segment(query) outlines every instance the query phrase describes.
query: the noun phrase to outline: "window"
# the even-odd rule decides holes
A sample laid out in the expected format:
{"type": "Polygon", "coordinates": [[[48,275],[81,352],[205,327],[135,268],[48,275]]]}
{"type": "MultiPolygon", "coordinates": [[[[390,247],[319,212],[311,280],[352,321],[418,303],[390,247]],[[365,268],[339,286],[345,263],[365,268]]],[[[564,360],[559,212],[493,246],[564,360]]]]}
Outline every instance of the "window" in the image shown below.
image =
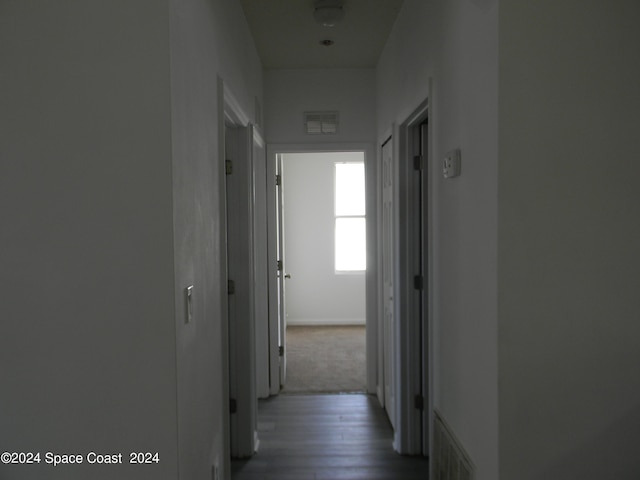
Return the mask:
{"type": "Polygon", "coordinates": [[[366,229],[365,206],[365,186],[364,163],[344,163],[336,162],[335,168],[335,272],[357,272],[366,270],[366,229]]]}

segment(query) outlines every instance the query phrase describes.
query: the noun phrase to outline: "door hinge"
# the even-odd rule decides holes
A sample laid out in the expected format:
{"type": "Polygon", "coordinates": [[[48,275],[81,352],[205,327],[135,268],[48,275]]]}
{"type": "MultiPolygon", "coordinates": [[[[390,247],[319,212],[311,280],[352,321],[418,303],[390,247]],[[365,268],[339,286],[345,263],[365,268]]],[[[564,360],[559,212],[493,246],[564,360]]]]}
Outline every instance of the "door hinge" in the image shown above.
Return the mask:
{"type": "Polygon", "coordinates": [[[225,160],[225,171],[226,175],[229,175],[233,173],[233,162],[230,160],[225,160]]]}
{"type": "Polygon", "coordinates": [[[421,171],[423,168],[423,159],[422,155],[417,155],[413,157],[414,166],[414,170],[421,171]]]}
{"type": "Polygon", "coordinates": [[[282,260],[278,260],[277,263],[277,271],[282,271],[283,269],[283,264],[282,260]]]}
{"type": "Polygon", "coordinates": [[[284,346],[279,346],[279,356],[282,357],[284,356],[284,346]]]}
{"type": "Polygon", "coordinates": [[[228,280],[228,294],[230,295],[235,294],[235,282],[232,280],[228,280]]]}
{"type": "Polygon", "coordinates": [[[415,277],[414,275],[414,289],[419,290],[423,290],[424,286],[424,277],[420,275],[416,275],[415,277]]]}
{"type": "Polygon", "coordinates": [[[229,401],[229,408],[230,414],[234,414],[237,413],[237,403],[236,399],[231,398],[229,401]]]}
{"type": "Polygon", "coordinates": [[[421,395],[416,395],[414,398],[414,407],[419,410],[422,411],[424,410],[424,397],[421,395]]]}
{"type": "Polygon", "coordinates": [[[276,186],[280,186],[282,181],[282,179],[281,174],[277,174],[276,177],[276,186]]]}

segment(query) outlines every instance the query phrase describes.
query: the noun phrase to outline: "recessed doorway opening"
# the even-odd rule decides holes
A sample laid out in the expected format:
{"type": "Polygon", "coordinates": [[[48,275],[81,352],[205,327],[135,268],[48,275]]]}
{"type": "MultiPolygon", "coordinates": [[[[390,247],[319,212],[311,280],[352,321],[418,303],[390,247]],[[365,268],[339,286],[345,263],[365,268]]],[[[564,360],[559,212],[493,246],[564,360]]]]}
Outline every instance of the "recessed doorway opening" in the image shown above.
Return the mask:
{"type": "Polygon", "coordinates": [[[314,152],[281,154],[282,168],[281,174],[282,202],[284,283],[286,290],[285,302],[287,373],[282,393],[345,393],[367,392],[366,364],[366,217],[364,151],[356,152],[314,152]]]}

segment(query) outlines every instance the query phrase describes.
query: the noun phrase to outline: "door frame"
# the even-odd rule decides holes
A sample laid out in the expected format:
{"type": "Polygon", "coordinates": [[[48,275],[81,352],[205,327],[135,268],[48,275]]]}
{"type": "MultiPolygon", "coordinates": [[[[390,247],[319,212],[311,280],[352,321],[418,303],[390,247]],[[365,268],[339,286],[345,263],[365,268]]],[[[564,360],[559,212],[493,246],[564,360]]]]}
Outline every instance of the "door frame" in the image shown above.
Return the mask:
{"type": "Polygon", "coordinates": [[[398,300],[396,330],[398,351],[396,372],[398,376],[395,383],[397,387],[396,429],[394,439],[394,447],[399,453],[414,455],[429,455],[432,443],[433,405],[433,348],[432,344],[433,304],[432,298],[433,284],[433,187],[433,166],[431,134],[431,123],[427,128],[426,158],[423,158],[423,187],[426,191],[422,197],[427,204],[422,206],[423,235],[416,232],[414,223],[417,213],[414,202],[417,195],[415,181],[414,158],[414,147],[419,126],[429,117],[429,98],[420,104],[397,128],[396,153],[398,174],[397,186],[398,241],[397,296],[398,300]],[[424,259],[424,289],[414,289],[414,277],[420,257],[424,259]],[[422,410],[416,408],[416,396],[422,397],[422,410]],[[423,304],[422,316],[416,309],[421,296],[423,304]],[[418,233],[420,242],[415,241],[418,233]],[[409,320],[418,318],[418,322],[409,320]]]}
{"type": "Polygon", "coordinates": [[[258,398],[268,398],[270,394],[269,350],[268,313],[269,308],[267,263],[268,253],[267,196],[266,144],[258,126],[253,125],[252,151],[253,209],[254,260],[254,288],[255,342],[256,394],[258,398]]]}
{"type": "MultiPolygon", "coordinates": [[[[223,426],[225,458],[230,459],[233,454],[237,456],[248,456],[254,453],[258,446],[257,425],[256,369],[254,360],[255,350],[255,330],[249,320],[247,336],[235,336],[232,346],[230,339],[228,277],[228,219],[226,162],[227,146],[227,130],[231,128],[244,131],[245,143],[238,138],[239,143],[244,143],[246,148],[236,148],[237,151],[250,157],[253,139],[253,129],[249,118],[222,78],[218,76],[217,81],[218,133],[218,182],[220,230],[219,234],[222,256],[220,263],[220,300],[223,379],[223,426]],[[236,399],[243,407],[238,409],[233,422],[230,413],[230,381],[235,381],[236,399]],[[250,357],[236,365],[231,366],[230,353],[239,351],[248,352],[250,357]],[[233,447],[231,442],[232,430],[235,439],[233,447]]],[[[225,477],[230,478],[230,462],[226,461],[225,477]]]]}
{"type": "MultiPolygon", "coordinates": [[[[394,342],[396,335],[391,329],[391,335],[387,335],[389,331],[386,301],[387,301],[389,293],[386,289],[385,280],[385,262],[387,262],[392,276],[391,281],[392,285],[395,278],[394,260],[396,256],[393,249],[397,243],[394,223],[397,216],[395,210],[397,205],[395,179],[397,178],[394,145],[394,134],[398,134],[394,123],[390,130],[383,136],[384,140],[379,143],[378,153],[379,157],[377,166],[378,178],[377,186],[378,224],[377,238],[379,247],[377,254],[379,268],[377,281],[378,295],[378,337],[377,396],[380,404],[386,411],[393,429],[395,426],[395,393],[397,389],[394,380],[397,376],[395,371],[396,365],[394,359],[396,350],[394,342]],[[391,225],[391,232],[387,235],[390,246],[391,259],[385,259],[385,234],[384,230],[385,222],[385,183],[389,176],[391,181],[392,210],[386,213],[390,217],[388,221],[391,225]],[[385,148],[387,144],[391,150],[391,166],[385,166],[385,148]]],[[[391,314],[396,319],[396,310],[393,306],[391,314]]],[[[395,289],[390,296],[392,299],[395,294],[395,289]]]]}
{"type": "MultiPolygon", "coordinates": [[[[377,287],[378,249],[377,228],[377,163],[374,143],[318,143],[298,144],[267,144],[267,185],[275,185],[275,163],[277,154],[308,153],[364,152],[365,162],[367,238],[366,305],[366,368],[367,392],[376,393],[377,374],[378,336],[377,332],[378,316],[377,287]]],[[[277,290],[275,282],[277,278],[277,260],[275,256],[275,239],[273,235],[276,230],[275,208],[268,207],[269,239],[268,243],[270,247],[268,272],[269,276],[269,313],[270,349],[272,356],[278,351],[277,338],[277,290]]],[[[271,375],[271,390],[272,396],[280,392],[279,371],[272,363],[270,367],[271,375]]],[[[270,198],[276,196],[268,194],[270,198]]]]}
{"type": "MultiPolygon", "coordinates": [[[[287,364],[286,351],[287,324],[286,303],[286,280],[288,276],[285,255],[285,248],[284,193],[283,160],[282,155],[276,153],[275,160],[276,177],[280,180],[275,182],[276,187],[276,201],[275,205],[276,219],[276,237],[275,248],[272,248],[276,255],[277,273],[277,320],[278,326],[277,337],[279,347],[277,353],[277,357],[274,356],[274,365],[280,365],[277,374],[272,378],[280,378],[277,384],[281,389],[286,383],[287,364]]],[[[272,348],[276,346],[274,341],[272,348]]]]}

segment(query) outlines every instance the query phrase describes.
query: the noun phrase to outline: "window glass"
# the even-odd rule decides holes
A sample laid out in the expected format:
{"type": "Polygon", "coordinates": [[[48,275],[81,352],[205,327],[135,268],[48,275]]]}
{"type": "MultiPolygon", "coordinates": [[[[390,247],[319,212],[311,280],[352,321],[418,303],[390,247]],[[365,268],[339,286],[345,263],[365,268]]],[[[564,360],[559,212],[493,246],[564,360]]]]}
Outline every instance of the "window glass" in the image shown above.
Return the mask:
{"type": "Polygon", "coordinates": [[[336,243],[335,262],[337,271],[362,271],[366,269],[366,228],[365,219],[361,217],[347,217],[343,218],[336,218],[336,227],[335,231],[336,243]]]}
{"type": "Polygon", "coordinates": [[[336,163],[335,178],[335,212],[336,216],[347,216],[356,215],[361,216],[365,215],[365,186],[364,163],[336,163]]]}
{"type": "Polygon", "coordinates": [[[364,162],[358,163],[335,163],[335,271],[340,272],[357,272],[366,270],[366,231],[364,162]]]}

